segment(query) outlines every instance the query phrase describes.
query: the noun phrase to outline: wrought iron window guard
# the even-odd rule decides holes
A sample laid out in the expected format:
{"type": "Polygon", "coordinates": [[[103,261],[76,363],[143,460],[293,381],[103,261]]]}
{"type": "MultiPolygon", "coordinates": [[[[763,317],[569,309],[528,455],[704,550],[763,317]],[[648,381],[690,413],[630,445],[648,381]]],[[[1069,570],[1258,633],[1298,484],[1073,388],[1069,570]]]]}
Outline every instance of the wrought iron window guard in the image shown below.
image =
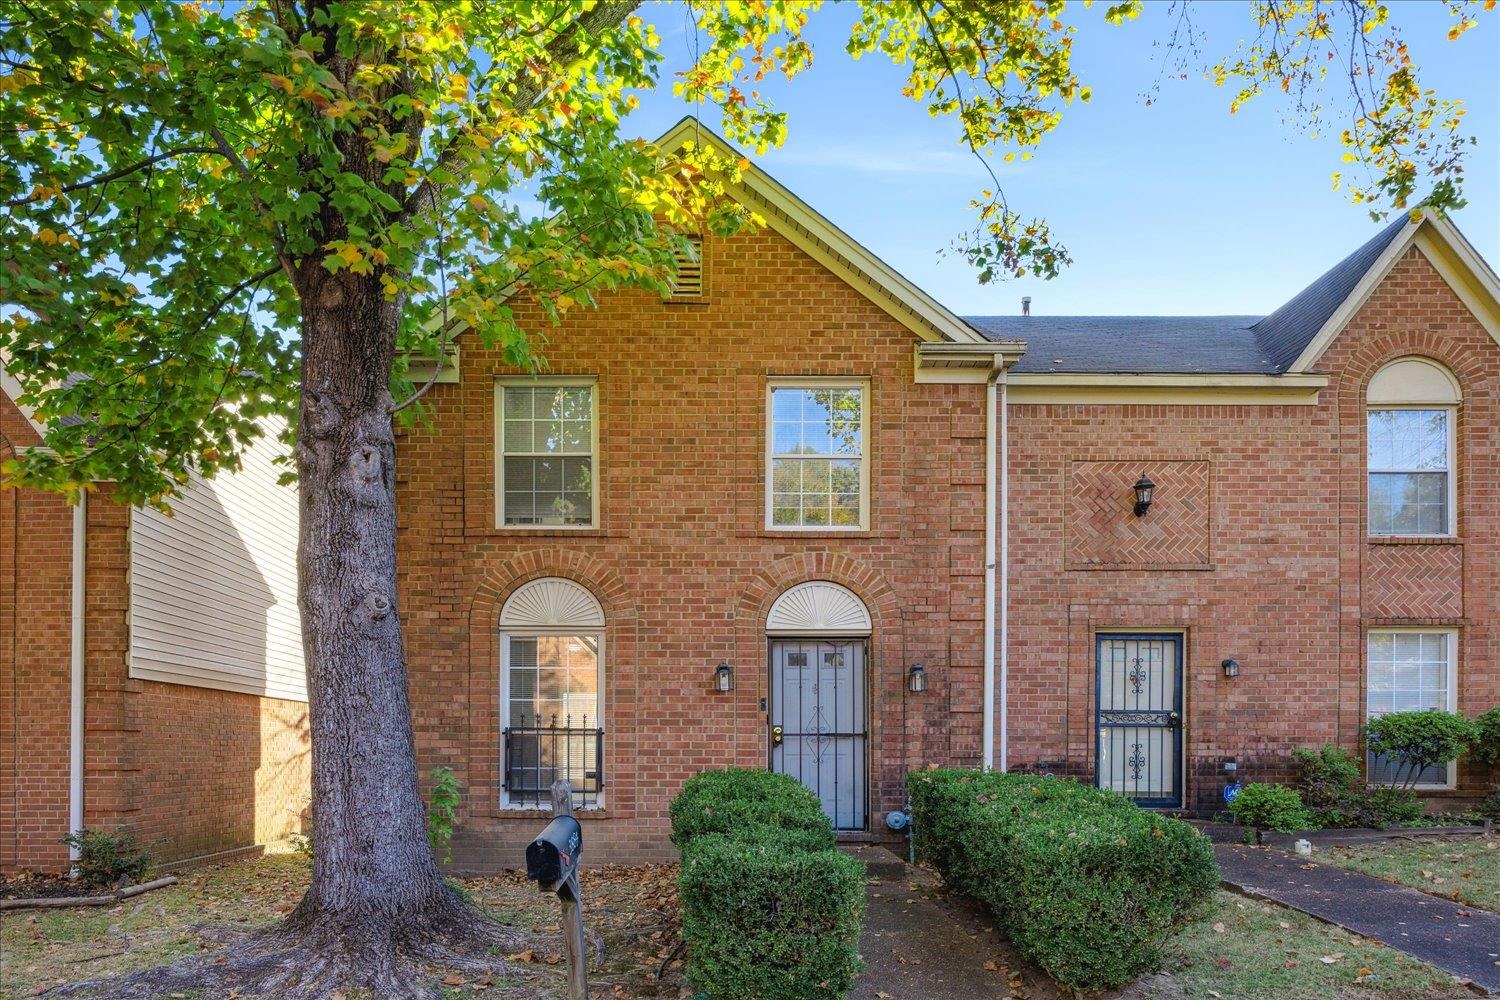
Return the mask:
{"type": "Polygon", "coordinates": [[[502,780],[508,803],[514,806],[546,806],[550,804],[550,789],[555,780],[564,779],[571,782],[575,809],[598,806],[604,786],[604,729],[590,724],[588,716],[582,716],[576,725],[572,716],[543,718],[535,715],[529,719],[523,715],[518,723],[503,730],[504,754],[502,780]]]}

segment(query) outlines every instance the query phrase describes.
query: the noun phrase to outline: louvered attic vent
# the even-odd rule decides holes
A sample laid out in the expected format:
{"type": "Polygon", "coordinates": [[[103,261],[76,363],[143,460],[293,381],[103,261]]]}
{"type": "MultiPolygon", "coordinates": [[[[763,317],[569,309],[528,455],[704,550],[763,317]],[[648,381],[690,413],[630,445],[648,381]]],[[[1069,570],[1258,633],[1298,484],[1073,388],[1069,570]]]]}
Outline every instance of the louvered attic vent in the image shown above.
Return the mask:
{"type": "Polygon", "coordinates": [[[685,239],[694,252],[691,257],[680,250],[675,254],[678,271],[676,279],[673,283],[670,296],[671,300],[692,300],[704,298],[705,292],[705,271],[703,257],[703,241],[700,235],[689,235],[685,239]]]}

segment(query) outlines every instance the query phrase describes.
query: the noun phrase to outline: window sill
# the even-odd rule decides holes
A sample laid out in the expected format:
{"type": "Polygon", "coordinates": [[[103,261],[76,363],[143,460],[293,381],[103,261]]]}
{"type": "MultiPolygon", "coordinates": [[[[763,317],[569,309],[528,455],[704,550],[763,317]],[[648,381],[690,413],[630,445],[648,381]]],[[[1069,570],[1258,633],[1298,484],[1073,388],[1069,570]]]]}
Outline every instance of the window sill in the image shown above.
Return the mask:
{"type": "MultiPolygon", "coordinates": [[[[504,818],[529,818],[550,819],[554,816],[550,806],[513,805],[501,803],[494,811],[493,816],[504,818]]],[[[588,805],[574,807],[574,816],[581,821],[592,819],[609,819],[608,807],[604,805],[588,805]]]]}
{"type": "Polygon", "coordinates": [[[734,532],[735,537],[746,538],[766,538],[792,541],[812,539],[869,539],[898,537],[899,533],[891,530],[852,529],[834,530],[820,528],[798,529],[762,529],[742,529],[734,532]]]}
{"type": "Polygon", "coordinates": [[[1368,535],[1367,544],[1375,545],[1464,545],[1464,540],[1457,536],[1417,535],[1368,535]]]}
{"type": "Polygon", "coordinates": [[[510,536],[560,538],[596,538],[619,537],[622,532],[596,527],[584,527],[500,526],[496,525],[482,530],[476,533],[498,536],[510,536]]]}

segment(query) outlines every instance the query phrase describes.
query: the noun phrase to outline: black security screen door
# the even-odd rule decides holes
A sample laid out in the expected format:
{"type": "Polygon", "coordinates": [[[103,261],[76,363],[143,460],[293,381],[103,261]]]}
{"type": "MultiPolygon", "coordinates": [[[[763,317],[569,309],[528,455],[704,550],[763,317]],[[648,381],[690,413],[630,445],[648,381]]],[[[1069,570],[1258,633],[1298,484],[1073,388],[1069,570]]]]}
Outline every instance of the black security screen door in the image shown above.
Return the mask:
{"type": "Polygon", "coordinates": [[[773,640],[770,644],[770,769],[793,776],[817,793],[836,830],[864,830],[867,824],[867,724],[865,667],[866,647],[864,640],[773,640]]]}
{"type": "Polygon", "coordinates": [[[1173,808],[1181,805],[1182,636],[1177,634],[1102,633],[1096,636],[1097,685],[1096,690],[1096,785],[1122,793],[1141,806],[1173,808]]]}

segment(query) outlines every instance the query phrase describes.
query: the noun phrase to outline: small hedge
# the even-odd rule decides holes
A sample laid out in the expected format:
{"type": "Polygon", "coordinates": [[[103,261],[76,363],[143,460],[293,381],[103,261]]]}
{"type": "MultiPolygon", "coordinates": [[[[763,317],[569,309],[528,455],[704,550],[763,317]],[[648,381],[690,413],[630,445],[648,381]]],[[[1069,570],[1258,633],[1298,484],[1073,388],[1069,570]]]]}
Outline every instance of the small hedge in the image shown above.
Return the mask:
{"type": "Polygon", "coordinates": [[[834,849],[834,832],[814,793],[789,776],[751,770],[708,771],[689,779],[671,805],[672,839],[684,855],[680,887],[684,937],[688,944],[688,976],[694,988],[714,1000],[756,1000],[767,997],[807,1000],[835,1000],[848,994],[861,967],[857,951],[863,916],[865,873],[864,864],[834,849]]]}
{"type": "Polygon", "coordinates": [[[1063,779],[951,769],[934,769],[909,775],[918,850],[955,888],[987,904],[1018,951],[1062,983],[1080,989],[1115,988],[1159,966],[1167,934],[1211,896],[1220,878],[1210,842],[1185,823],[1141,810],[1120,795],[1063,779]]]}

